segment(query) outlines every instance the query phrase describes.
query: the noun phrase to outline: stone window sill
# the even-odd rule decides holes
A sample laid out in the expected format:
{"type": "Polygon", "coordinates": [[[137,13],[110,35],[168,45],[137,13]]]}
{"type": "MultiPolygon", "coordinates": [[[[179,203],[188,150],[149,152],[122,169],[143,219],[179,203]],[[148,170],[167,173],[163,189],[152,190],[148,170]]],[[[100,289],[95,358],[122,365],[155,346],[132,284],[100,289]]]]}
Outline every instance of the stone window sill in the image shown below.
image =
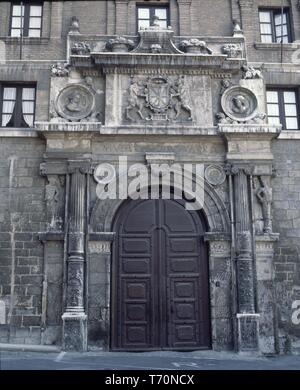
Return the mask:
{"type": "Polygon", "coordinates": [[[20,137],[25,138],[33,138],[38,137],[38,135],[37,131],[33,128],[6,128],[0,127],[0,138],[20,137]]]}
{"type": "Polygon", "coordinates": [[[282,130],[282,131],[278,138],[276,139],[283,140],[300,140],[300,130],[282,130]]]}
{"type": "Polygon", "coordinates": [[[281,48],[281,46],[283,46],[283,50],[288,51],[293,51],[298,49],[299,48],[299,44],[297,43],[285,43],[281,45],[281,43],[268,43],[256,42],[255,41],[254,46],[257,50],[280,50],[281,48]]]}
{"type": "MultiPolygon", "coordinates": [[[[49,40],[49,38],[45,37],[23,37],[22,42],[23,45],[43,45],[48,44],[49,40]]],[[[7,44],[20,44],[20,40],[22,40],[18,37],[14,37],[7,36],[3,37],[0,37],[0,40],[4,41],[7,44]]]]}

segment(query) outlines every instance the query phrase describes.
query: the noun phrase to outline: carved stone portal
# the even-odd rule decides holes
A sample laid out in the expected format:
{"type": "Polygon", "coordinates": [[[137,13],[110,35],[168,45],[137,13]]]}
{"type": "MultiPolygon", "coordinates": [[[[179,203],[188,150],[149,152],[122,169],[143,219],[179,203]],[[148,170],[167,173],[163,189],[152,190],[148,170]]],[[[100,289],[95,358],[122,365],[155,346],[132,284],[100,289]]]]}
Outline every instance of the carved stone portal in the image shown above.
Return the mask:
{"type": "Polygon", "coordinates": [[[126,108],[126,119],[130,121],[135,121],[138,119],[145,121],[192,121],[192,112],[190,95],[185,83],[185,77],[183,76],[179,77],[176,82],[172,82],[165,77],[157,76],[148,79],[146,82],[142,81],[135,81],[132,79],[129,89],[129,93],[128,104],[126,108]]]}

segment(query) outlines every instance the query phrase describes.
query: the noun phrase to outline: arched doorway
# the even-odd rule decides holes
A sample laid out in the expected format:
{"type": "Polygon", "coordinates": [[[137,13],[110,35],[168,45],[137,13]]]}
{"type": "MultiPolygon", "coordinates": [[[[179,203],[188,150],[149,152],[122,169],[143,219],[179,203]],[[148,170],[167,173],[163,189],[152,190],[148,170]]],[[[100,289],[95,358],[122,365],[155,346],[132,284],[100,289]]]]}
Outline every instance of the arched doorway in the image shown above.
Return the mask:
{"type": "Polygon", "coordinates": [[[194,211],[187,211],[182,200],[131,200],[124,203],[117,214],[113,225],[116,236],[113,252],[111,294],[111,350],[186,350],[211,348],[209,306],[208,261],[207,249],[204,242],[205,224],[203,217],[194,211]]]}

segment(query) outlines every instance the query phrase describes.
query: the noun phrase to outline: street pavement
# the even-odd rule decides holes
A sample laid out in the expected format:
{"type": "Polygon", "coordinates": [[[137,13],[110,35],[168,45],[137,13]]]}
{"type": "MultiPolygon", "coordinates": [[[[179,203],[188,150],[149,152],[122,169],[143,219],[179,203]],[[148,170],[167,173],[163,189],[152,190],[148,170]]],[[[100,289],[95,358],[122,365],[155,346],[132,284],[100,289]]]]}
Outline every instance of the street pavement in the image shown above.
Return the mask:
{"type": "Polygon", "coordinates": [[[166,351],[158,352],[136,353],[96,351],[84,353],[62,352],[40,352],[18,351],[0,351],[0,370],[111,370],[115,371],[122,370],[184,370],[188,371],[193,370],[294,370],[300,370],[300,355],[294,356],[290,355],[270,357],[261,356],[257,357],[244,355],[228,352],[203,351],[187,352],[172,352],[166,351]]]}

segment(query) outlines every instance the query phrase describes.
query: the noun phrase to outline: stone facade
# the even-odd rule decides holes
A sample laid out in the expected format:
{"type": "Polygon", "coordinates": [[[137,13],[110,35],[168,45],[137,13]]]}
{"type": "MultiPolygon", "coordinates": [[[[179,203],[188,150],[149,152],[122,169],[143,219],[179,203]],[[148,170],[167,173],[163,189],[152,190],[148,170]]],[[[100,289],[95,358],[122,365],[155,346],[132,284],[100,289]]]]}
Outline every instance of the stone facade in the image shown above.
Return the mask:
{"type": "Polygon", "coordinates": [[[113,319],[111,306],[114,282],[111,270],[115,249],[114,219],[124,203],[121,199],[97,199],[95,169],[101,163],[112,164],[120,173],[119,156],[126,156],[129,164],[171,163],[203,165],[205,182],[202,214],[207,222],[207,231],[204,238],[208,254],[211,347],[216,350],[249,351],[268,354],[299,352],[300,328],[292,319],[295,301],[300,300],[300,197],[300,137],[297,131],[287,131],[269,124],[266,115],[265,86],[299,86],[299,68],[293,59],[297,54],[300,36],[298,0],[284,0],[284,6],[290,7],[293,23],[293,44],[260,43],[258,7],[281,7],[281,0],[177,0],[161,1],[109,0],[105,1],[44,1],[42,38],[23,38],[20,60],[20,39],[9,37],[10,2],[0,3],[0,82],[36,82],[36,103],[35,124],[33,128],[0,128],[0,343],[58,345],[67,350],[85,350],[95,346],[109,350],[113,319]],[[136,5],[168,5],[170,12],[170,28],[161,28],[156,24],[136,32],[136,5]]]}

